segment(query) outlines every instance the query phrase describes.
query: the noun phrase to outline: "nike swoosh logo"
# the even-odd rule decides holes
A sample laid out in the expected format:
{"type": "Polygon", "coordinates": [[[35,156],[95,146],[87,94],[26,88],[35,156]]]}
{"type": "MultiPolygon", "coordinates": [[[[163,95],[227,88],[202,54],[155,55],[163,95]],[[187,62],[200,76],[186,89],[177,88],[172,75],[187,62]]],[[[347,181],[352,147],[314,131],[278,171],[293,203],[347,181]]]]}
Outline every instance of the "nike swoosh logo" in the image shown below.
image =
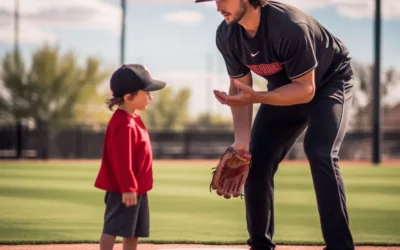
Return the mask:
{"type": "Polygon", "coordinates": [[[252,52],[251,55],[252,57],[257,56],[255,55],[259,54],[260,51],[258,51],[258,52],[254,54],[252,52]]]}

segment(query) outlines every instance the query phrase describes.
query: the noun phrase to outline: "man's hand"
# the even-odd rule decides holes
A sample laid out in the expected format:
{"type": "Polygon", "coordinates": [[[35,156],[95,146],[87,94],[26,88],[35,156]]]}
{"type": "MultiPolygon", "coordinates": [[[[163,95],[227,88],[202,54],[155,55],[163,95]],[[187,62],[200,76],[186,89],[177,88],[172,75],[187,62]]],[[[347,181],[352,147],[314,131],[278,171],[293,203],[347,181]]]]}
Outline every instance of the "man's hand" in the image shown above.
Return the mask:
{"type": "Polygon", "coordinates": [[[248,85],[242,83],[237,80],[234,80],[233,83],[237,88],[238,89],[238,93],[237,94],[229,95],[227,93],[216,90],[214,90],[214,93],[216,98],[221,104],[225,104],[229,106],[233,106],[251,104],[255,102],[257,92],[251,87],[248,85]]]}
{"type": "Polygon", "coordinates": [[[136,192],[124,192],[122,195],[122,202],[127,206],[125,207],[134,206],[137,204],[137,196],[136,192]]]}

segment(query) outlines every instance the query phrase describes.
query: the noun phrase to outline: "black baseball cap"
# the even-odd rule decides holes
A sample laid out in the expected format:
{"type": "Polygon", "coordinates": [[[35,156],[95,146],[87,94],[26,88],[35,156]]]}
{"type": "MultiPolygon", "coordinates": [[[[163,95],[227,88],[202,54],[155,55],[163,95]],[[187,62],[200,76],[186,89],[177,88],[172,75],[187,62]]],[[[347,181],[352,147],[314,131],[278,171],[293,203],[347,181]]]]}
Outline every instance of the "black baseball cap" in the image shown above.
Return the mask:
{"type": "Polygon", "coordinates": [[[124,64],[113,73],[111,77],[110,83],[110,87],[114,97],[122,97],[126,94],[135,92],[139,90],[150,91],[156,91],[162,89],[166,86],[165,82],[153,79],[147,69],[143,65],[139,64],[124,64]]]}

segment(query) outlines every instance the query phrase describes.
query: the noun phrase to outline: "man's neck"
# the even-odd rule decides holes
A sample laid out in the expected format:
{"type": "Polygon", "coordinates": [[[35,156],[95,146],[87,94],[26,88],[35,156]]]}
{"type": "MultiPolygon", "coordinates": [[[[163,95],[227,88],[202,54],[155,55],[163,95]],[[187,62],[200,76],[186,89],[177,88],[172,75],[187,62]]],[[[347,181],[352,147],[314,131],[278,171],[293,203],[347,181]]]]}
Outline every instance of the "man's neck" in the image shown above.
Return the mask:
{"type": "Polygon", "coordinates": [[[239,23],[244,29],[245,30],[248,37],[253,38],[257,32],[260,22],[261,12],[261,8],[259,7],[255,8],[255,9],[251,6],[249,6],[245,14],[239,22],[239,23]]]}

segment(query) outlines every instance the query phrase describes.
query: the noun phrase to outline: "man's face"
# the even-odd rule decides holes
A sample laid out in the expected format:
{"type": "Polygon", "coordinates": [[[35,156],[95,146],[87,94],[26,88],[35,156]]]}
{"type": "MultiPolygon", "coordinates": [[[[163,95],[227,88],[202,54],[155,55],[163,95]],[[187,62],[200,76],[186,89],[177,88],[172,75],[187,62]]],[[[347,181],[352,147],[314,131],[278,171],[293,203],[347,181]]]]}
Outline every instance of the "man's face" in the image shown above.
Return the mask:
{"type": "Polygon", "coordinates": [[[245,0],[216,0],[217,10],[219,12],[223,15],[227,24],[233,24],[238,22],[241,20],[247,9],[247,4],[246,6],[245,0]]]}

